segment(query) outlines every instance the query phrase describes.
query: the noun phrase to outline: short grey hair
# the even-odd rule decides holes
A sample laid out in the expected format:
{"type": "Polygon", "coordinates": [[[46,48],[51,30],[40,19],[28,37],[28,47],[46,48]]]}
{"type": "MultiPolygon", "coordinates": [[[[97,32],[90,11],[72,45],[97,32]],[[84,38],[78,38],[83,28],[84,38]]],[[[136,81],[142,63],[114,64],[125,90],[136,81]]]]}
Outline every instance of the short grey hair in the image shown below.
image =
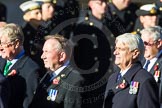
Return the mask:
{"type": "Polygon", "coordinates": [[[162,39],[162,28],[159,26],[156,26],[152,27],[146,28],[142,30],[141,29],[141,33],[140,31],[141,35],[149,34],[147,36],[147,37],[151,37],[153,40],[154,41],[158,41],[156,40],[162,39]]]}
{"type": "Polygon", "coordinates": [[[58,41],[59,43],[59,45],[57,45],[57,49],[61,51],[64,51],[69,59],[71,58],[72,50],[72,43],[67,39],[63,36],[58,34],[54,34],[56,35],[49,35],[45,36],[45,40],[54,39],[58,41]]]}
{"type": "Polygon", "coordinates": [[[130,52],[131,51],[132,51],[136,49],[140,51],[140,56],[139,54],[138,60],[140,60],[141,62],[141,60],[144,56],[144,44],[141,38],[138,34],[126,33],[121,35],[120,35],[117,37],[115,42],[119,42],[125,44],[127,44],[130,52]]]}
{"type": "Polygon", "coordinates": [[[13,41],[17,39],[20,41],[21,45],[23,45],[24,39],[24,35],[20,26],[16,24],[12,23],[8,23],[10,24],[7,24],[3,27],[1,29],[0,36],[6,36],[11,40],[9,41],[13,41]]]}

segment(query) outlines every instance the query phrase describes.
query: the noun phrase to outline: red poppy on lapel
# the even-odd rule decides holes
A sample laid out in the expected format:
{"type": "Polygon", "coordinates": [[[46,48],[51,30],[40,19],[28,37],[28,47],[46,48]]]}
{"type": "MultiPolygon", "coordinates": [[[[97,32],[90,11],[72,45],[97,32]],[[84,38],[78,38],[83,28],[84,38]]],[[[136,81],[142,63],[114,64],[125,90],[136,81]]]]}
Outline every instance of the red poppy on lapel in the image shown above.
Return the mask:
{"type": "Polygon", "coordinates": [[[58,83],[59,85],[60,77],[58,77],[53,79],[53,84],[57,85],[58,83]]]}
{"type": "Polygon", "coordinates": [[[15,69],[14,69],[7,75],[10,76],[15,76],[17,73],[15,69]]]}
{"type": "Polygon", "coordinates": [[[157,71],[159,68],[159,64],[157,63],[154,67],[154,71],[157,71]]]}
{"type": "Polygon", "coordinates": [[[158,82],[159,82],[160,75],[161,73],[159,69],[159,63],[157,63],[154,67],[154,77],[157,83],[158,82]]]}
{"type": "Polygon", "coordinates": [[[125,84],[123,83],[122,82],[119,86],[119,88],[123,88],[121,89],[125,88],[125,84]]]}
{"type": "Polygon", "coordinates": [[[123,78],[122,84],[121,82],[120,84],[116,86],[116,89],[121,88],[119,89],[124,89],[126,86],[126,82],[123,78]]]}

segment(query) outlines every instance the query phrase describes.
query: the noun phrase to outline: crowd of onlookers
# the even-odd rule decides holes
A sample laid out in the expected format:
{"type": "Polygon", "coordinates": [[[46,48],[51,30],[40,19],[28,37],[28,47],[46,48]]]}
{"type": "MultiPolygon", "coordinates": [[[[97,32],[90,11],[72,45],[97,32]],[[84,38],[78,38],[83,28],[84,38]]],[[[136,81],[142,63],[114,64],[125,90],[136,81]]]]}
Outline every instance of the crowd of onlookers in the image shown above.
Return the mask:
{"type": "Polygon", "coordinates": [[[0,5],[0,11],[5,12],[0,15],[0,108],[77,108],[158,108],[162,107],[162,51],[162,24],[161,20],[162,16],[162,1],[160,0],[154,3],[141,5],[133,3],[131,0],[112,0],[109,2],[105,0],[88,0],[87,3],[88,8],[84,10],[80,8],[79,1],[75,0],[32,0],[21,3],[19,7],[23,14],[24,25],[20,25],[13,23],[8,23],[5,18],[6,14],[5,7],[0,5]]]}

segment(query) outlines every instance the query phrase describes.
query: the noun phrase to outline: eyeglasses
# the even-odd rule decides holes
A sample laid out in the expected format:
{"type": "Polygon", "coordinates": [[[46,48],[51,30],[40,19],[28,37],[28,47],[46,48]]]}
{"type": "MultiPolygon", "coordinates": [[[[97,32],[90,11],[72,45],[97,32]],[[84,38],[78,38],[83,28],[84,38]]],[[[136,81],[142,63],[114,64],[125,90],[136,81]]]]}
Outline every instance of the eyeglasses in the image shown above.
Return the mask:
{"type": "Polygon", "coordinates": [[[155,41],[152,43],[151,43],[144,41],[144,45],[149,46],[151,46],[155,45],[157,41],[155,41]]]}
{"type": "Polygon", "coordinates": [[[0,46],[3,47],[7,47],[14,44],[15,40],[14,41],[8,42],[0,42],[0,46]]]}

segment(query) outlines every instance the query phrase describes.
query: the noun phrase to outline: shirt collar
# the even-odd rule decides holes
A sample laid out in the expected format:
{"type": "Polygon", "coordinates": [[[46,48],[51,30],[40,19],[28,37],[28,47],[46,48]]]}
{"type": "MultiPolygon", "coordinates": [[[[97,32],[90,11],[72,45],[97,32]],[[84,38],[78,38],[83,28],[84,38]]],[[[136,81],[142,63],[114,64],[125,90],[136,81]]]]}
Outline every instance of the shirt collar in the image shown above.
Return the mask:
{"type": "MultiPolygon", "coordinates": [[[[12,64],[9,68],[10,69],[18,60],[20,58],[24,55],[25,51],[23,50],[15,57],[16,58],[10,61],[12,64]]],[[[9,60],[6,61],[9,62],[9,60]]]]}
{"type": "Polygon", "coordinates": [[[64,68],[68,66],[69,62],[68,60],[66,63],[65,61],[65,64],[59,68],[58,68],[54,73],[56,77],[64,68]]]}
{"type": "Polygon", "coordinates": [[[129,69],[128,67],[128,69],[121,71],[120,72],[123,77],[124,75],[129,69]]]}

